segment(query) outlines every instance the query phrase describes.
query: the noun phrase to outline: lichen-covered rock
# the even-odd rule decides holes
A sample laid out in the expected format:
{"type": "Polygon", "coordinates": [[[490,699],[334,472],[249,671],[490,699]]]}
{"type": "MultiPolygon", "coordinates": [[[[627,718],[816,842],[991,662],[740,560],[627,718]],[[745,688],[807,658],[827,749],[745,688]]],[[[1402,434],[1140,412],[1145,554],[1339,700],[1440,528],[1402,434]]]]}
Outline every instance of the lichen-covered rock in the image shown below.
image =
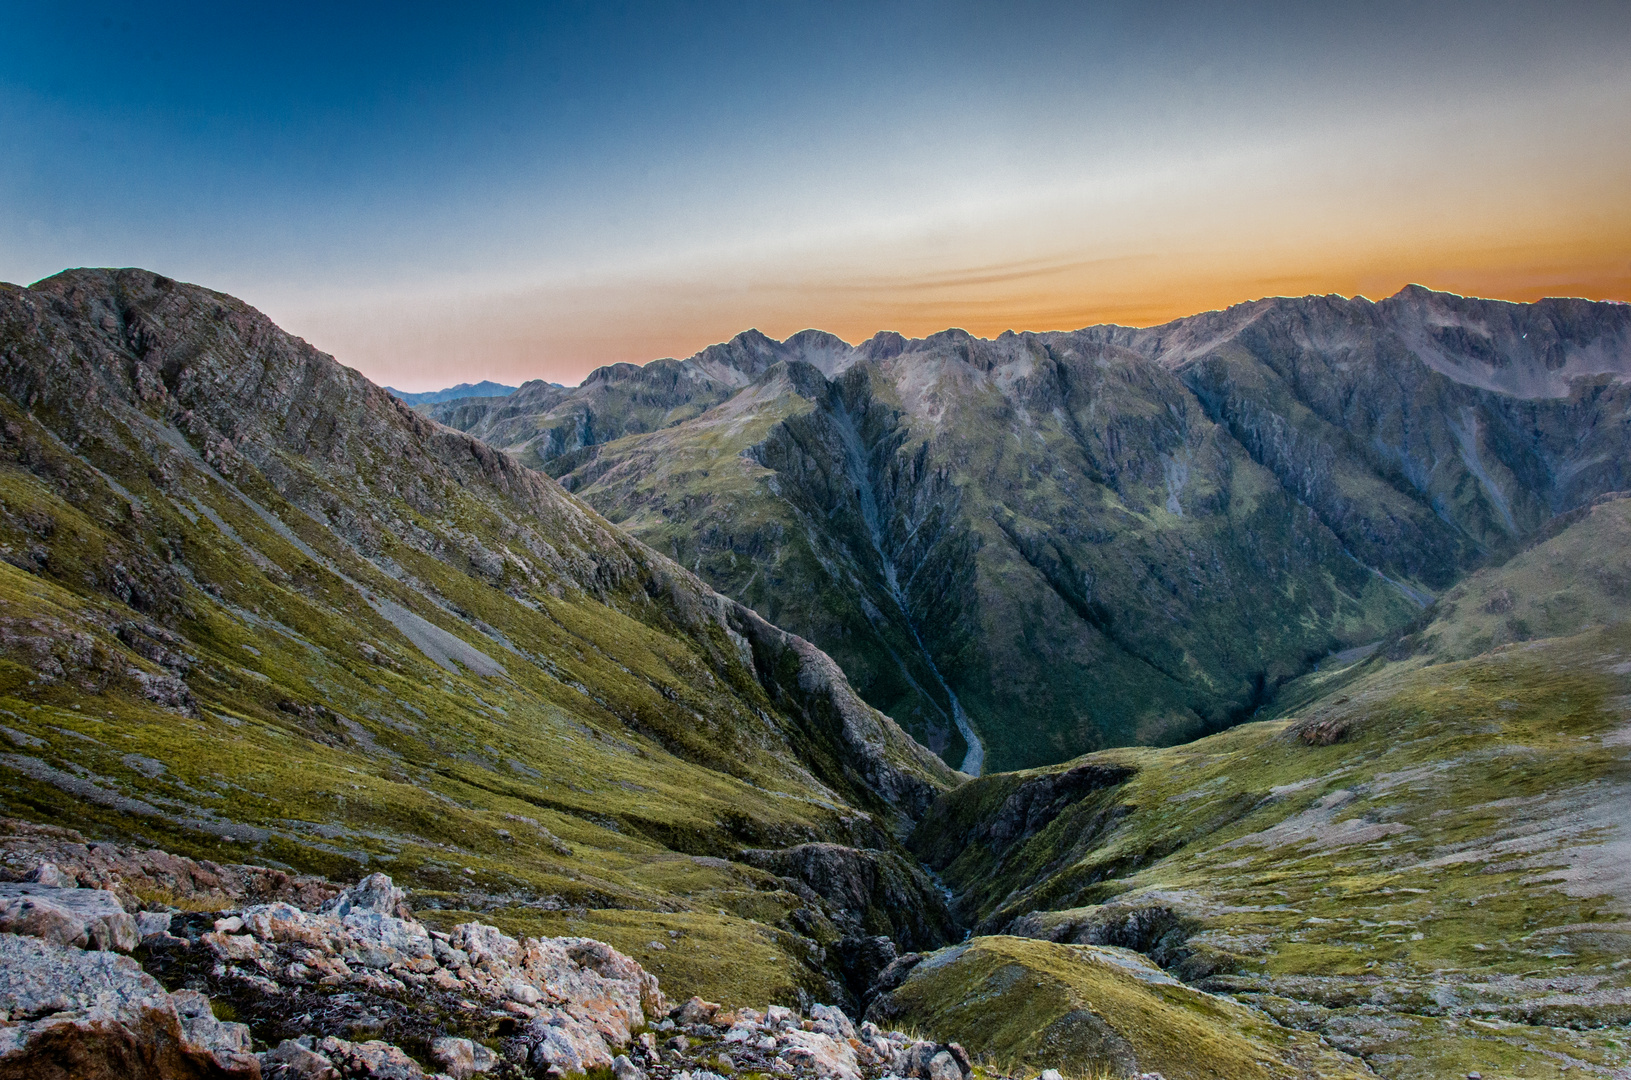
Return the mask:
{"type": "Polygon", "coordinates": [[[670,1016],[677,1024],[683,1026],[709,1023],[720,1010],[719,1004],[706,1001],[700,997],[694,996],[671,1011],[670,1016]]]}
{"type": "Polygon", "coordinates": [[[61,946],[40,939],[0,933],[0,1030],[0,1079],[15,1080],[256,1080],[262,1075],[246,1027],[216,1020],[201,995],[185,992],[172,995],[128,957],[61,946]]]}
{"type": "Polygon", "coordinates": [[[498,1057],[486,1047],[469,1039],[444,1036],[433,1040],[430,1045],[430,1057],[451,1080],[466,1080],[492,1071],[498,1063],[498,1057]]]}
{"type": "Polygon", "coordinates": [[[421,1080],[425,1075],[420,1065],[399,1048],[379,1040],[354,1043],[331,1036],[323,1039],[315,1046],[318,1052],[332,1062],[335,1069],[344,1080],[421,1080]]]}
{"type": "Polygon", "coordinates": [[[263,1080],[340,1080],[338,1072],[330,1059],[316,1052],[308,1045],[297,1040],[291,1039],[282,1041],[276,1048],[260,1055],[263,1080]]]}
{"type": "Polygon", "coordinates": [[[263,903],[278,900],[314,910],[341,891],[339,886],[320,877],[298,875],[267,867],[215,864],[157,850],[103,842],[91,842],[75,830],[11,819],[0,819],[0,881],[36,880],[42,867],[50,865],[53,880],[38,883],[113,891],[127,911],[136,912],[148,902],[142,898],[158,895],[203,906],[263,903]]]}
{"type": "Polygon", "coordinates": [[[55,886],[37,883],[0,884],[0,933],[17,933],[72,947],[131,952],[141,940],[136,922],[123,908],[114,893],[105,890],[55,886]]]}

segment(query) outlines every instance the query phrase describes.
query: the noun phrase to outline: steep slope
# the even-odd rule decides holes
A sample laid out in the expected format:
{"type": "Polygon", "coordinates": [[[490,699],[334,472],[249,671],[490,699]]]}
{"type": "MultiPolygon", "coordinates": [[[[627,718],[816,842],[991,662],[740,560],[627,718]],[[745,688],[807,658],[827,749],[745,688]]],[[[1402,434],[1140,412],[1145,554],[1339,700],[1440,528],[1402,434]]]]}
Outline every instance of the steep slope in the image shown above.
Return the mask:
{"type": "Polygon", "coordinates": [[[953,764],[984,744],[991,768],[1028,767],[1108,744],[1176,742],[1244,719],[1320,657],[1381,638],[1479,563],[1507,555],[1554,516],[1623,486],[1631,448],[1631,307],[1572,300],[1517,306],[1409,289],[1381,303],[1332,297],[1264,300],[1143,330],[1115,327],[980,340],[954,330],[915,342],[883,334],[855,348],[811,330],[778,344],[752,332],[684,361],[606,369],[497,441],[520,449],[591,503],[725,591],[829,650],[864,696],[953,764]],[[568,413],[582,418],[571,439],[557,421],[568,413]]]}
{"type": "Polygon", "coordinates": [[[614,937],[625,913],[641,912],[637,954],[681,989],[726,990],[752,1000],[845,992],[825,947],[838,941],[843,913],[806,887],[732,860],[740,850],[832,841],[890,855],[896,833],[955,776],[855,695],[833,662],[619,531],[542,477],[472,438],[433,423],[232,298],[134,270],[68,272],[27,289],[0,285],[0,728],[12,751],[0,756],[4,812],[234,862],[250,860],[350,877],[378,865],[448,908],[482,908],[491,920],[614,937]],[[666,928],[674,948],[647,947],[666,928]]]}
{"type": "Polygon", "coordinates": [[[1631,603],[1605,594],[1591,604],[1543,606],[1578,572],[1582,591],[1627,563],[1631,500],[1617,498],[1593,507],[1555,535],[1497,568],[1479,572],[1431,608],[1422,628],[1360,665],[1320,674],[1326,691],[1285,718],[1248,724],[1180,748],[1108,750],[1048,769],[983,778],[941,798],[911,842],[957,892],[963,916],[984,931],[1139,950],[1186,981],[1257,1004],[1283,1023],[1314,1030],[1388,1077],[1431,1077],[1567,1067],[1606,1077],[1627,1064],[1616,1029],[1631,1019],[1631,980],[1624,963],[1631,909],[1626,806],[1631,804],[1627,702],[1631,700],[1631,603]],[[1492,618],[1545,609],[1553,636],[1503,644],[1487,629],[1492,618]],[[1486,596],[1514,606],[1491,614],[1486,596]]]}

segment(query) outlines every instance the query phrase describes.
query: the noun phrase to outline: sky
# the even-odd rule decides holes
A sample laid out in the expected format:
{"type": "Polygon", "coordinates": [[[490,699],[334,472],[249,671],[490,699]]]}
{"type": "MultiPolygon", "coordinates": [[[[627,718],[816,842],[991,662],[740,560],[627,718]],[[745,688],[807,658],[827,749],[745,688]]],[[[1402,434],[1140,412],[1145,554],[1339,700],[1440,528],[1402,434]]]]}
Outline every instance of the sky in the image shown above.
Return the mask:
{"type": "Polygon", "coordinates": [[[575,382],[599,364],[687,355],[752,326],[778,338],[814,326],[856,342],[884,329],[919,336],[955,325],[980,334],[1156,322],[1271,294],[1389,295],[1407,283],[1513,300],[1562,295],[1631,300],[1631,3],[1238,3],[775,3],[165,3],[0,3],[0,279],[25,285],[74,265],[140,266],[235,295],[376,381],[415,391],[482,379],[575,382]]]}

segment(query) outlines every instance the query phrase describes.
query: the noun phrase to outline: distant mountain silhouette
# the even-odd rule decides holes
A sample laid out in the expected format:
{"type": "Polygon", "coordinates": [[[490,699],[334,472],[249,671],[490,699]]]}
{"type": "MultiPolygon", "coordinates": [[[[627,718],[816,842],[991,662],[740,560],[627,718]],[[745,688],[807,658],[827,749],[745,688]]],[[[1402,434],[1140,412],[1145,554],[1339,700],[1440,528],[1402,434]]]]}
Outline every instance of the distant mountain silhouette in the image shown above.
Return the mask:
{"type": "Polygon", "coordinates": [[[407,393],[387,386],[383,388],[389,393],[412,406],[437,403],[459,399],[475,397],[494,398],[507,396],[515,391],[516,387],[504,385],[491,381],[483,381],[475,384],[463,383],[441,390],[418,393],[407,393]]]}

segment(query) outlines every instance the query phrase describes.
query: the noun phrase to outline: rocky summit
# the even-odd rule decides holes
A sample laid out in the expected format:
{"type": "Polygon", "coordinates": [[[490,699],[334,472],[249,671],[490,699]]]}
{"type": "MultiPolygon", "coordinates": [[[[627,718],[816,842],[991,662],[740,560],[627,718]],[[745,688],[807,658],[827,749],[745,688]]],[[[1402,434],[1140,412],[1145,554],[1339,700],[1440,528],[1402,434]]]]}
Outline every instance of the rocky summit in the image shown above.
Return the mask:
{"type": "Polygon", "coordinates": [[[811,330],[780,343],[751,332],[688,359],[600,369],[580,386],[473,387],[412,407],[228,296],[138,270],[78,270],[0,293],[0,1078],[103,1077],[925,1080],[1258,1080],[1631,1075],[1631,841],[1626,837],[1631,686],[1631,307],[1575,301],[1506,304],[1409,289],[1390,299],[1274,298],[1153,328],[845,342],[811,330]]]}

